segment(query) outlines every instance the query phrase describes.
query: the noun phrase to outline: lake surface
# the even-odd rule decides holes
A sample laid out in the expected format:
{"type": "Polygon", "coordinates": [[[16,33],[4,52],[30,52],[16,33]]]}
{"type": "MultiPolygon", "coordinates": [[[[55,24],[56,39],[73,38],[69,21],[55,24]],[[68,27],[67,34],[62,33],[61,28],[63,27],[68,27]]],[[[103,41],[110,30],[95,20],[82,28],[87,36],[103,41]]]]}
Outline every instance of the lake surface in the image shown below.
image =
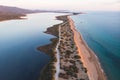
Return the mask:
{"type": "Polygon", "coordinates": [[[83,14],[75,16],[72,16],[73,21],[74,20],[76,27],[80,32],[82,35],[84,39],[88,45],[96,54],[98,56],[102,66],[107,76],[108,80],[120,80],[120,12],[88,12],[87,14],[83,14]]]}
{"type": "Polygon", "coordinates": [[[36,50],[37,47],[43,45],[48,44],[50,43],[49,39],[54,37],[54,36],[43,33],[47,28],[55,24],[60,23],[61,23],[61,21],[55,20],[55,16],[61,15],[63,14],[53,13],[42,13],[38,14],[31,14],[27,16],[28,18],[29,19],[21,20],[12,20],[8,21],[0,22],[0,80],[37,80],[37,79],[39,76],[40,71],[42,70],[44,66],[48,63],[50,58],[44,53],[36,50]]]}

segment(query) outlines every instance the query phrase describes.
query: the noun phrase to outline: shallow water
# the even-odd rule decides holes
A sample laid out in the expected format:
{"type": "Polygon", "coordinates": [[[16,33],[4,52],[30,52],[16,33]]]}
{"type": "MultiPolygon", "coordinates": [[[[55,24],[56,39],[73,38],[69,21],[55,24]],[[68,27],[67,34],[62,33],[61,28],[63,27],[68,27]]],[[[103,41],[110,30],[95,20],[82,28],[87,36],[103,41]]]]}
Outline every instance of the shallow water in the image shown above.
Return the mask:
{"type": "Polygon", "coordinates": [[[38,14],[31,14],[27,16],[28,18],[29,19],[21,20],[12,20],[8,21],[0,22],[0,80],[37,80],[38,77],[40,72],[43,68],[49,61],[49,56],[48,56],[44,53],[36,50],[37,47],[43,45],[50,43],[49,39],[54,37],[54,36],[43,33],[46,29],[47,28],[53,25],[61,22],[62,21],[55,20],[55,16],[61,15],[63,14],[53,13],[42,13],[38,14]]]}
{"type": "Polygon", "coordinates": [[[73,21],[74,20],[76,28],[79,30],[82,35],[84,39],[87,43],[88,45],[96,54],[98,56],[102,66],[107,76],[108,80],[120,80],[120,12],[88,12],[87,14],[83,14],[75,16],[72,16],[73,21]]]}

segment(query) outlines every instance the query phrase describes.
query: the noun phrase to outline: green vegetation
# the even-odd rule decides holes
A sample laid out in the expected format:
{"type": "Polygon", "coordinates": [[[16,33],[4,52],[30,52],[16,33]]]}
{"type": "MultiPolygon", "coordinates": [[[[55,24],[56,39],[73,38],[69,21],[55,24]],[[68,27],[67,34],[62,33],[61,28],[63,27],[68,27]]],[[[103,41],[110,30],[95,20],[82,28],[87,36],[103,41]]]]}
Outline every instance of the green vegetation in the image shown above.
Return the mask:
{"type": "Polygon", "coordinates": [[[75,55],[74,57],[75,59],[79,59],[82,58],[78,55],[75,55]]]}

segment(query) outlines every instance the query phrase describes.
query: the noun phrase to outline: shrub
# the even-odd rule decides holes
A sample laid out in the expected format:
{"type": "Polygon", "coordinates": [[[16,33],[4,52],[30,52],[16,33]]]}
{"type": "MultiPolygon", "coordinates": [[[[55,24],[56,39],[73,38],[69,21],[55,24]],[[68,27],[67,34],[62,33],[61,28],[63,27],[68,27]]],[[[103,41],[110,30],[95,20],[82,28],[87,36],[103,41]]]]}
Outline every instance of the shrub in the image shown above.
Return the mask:
{"type": "Polygon", "coordinates": [[[75,55],[74,57],[75,59],[79,59],[82,58],[78,55],[75,55]]]}

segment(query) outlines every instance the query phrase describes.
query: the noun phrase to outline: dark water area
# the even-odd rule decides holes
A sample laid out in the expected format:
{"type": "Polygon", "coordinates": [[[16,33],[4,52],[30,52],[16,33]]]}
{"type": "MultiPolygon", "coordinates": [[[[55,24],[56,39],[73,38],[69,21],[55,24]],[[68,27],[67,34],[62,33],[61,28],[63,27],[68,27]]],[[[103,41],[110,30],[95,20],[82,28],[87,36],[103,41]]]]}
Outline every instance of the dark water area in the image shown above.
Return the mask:
{"type": "Polygon", "coordinates": [[[49,39],[54,37],[54,36],[47,34],[43,33],[47,28],[53,25],[62,22],[55,19],[55,16],[61,15],[63,14],[53,13],[42,13],[38,14],[31,14],[27,16],[28,18],[29,19],[21,20],[13,20],[2,22],[0,22],[0,80],[37,80],[37,78],[41,75],[39,75],[41,70],[42,70],[45,65],[49,62],[50,57],[44,53],[37,50],[36,48],[43,45],[48,44],[50,43],[49,39]]]}
{"type": "Polygon", "coordinates": [[[95,53],[98,57],[105,73],[106,73],[108,80],[120,80],[120,12],[87,12],[87,14],[83,14],[75,16],[72,16],[73,19],[75,23],[76,28],[79,30],[82,35],[84,39],[88,45],[95,53]]]}

